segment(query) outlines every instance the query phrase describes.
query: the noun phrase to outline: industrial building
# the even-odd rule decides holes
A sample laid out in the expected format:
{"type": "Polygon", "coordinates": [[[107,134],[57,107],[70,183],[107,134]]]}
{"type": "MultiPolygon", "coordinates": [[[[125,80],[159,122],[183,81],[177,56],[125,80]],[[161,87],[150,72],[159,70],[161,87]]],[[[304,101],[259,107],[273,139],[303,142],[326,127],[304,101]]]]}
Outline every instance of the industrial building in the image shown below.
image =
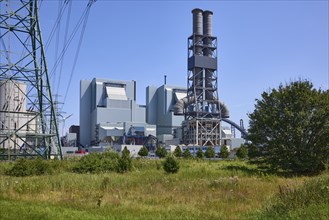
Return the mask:
{"type": "Polygon", "coordinates": [[[36,112],[34,112],[32,108],[27,110],[27,103],[26,96],[27,84],[22,82],[16,81],[12,81],[0,80],[0,149],[7,149],[7,152],[12,152],[12,156],[16,156],[23,151],[26,153],[30,153],[38,149],[35,147],[40,147],[43,143],[36,134],[40,128],[38,123],[39,119],[36,112]],[[35,149],[30,149],[32,147],[35,149]]]}
{"type": "Polygon", "coordinates": [[[156,135],[159,141],[163,143],[167,141],[175,139],[174,143],[179,144],[182,139],[181,124],[184,119],[184,117],[180,115],[175,115],[173,111],[174,111],[174,105],[180,100],[186,96],[187,92],[186,88],[182,87],[173,86],[165,84],[157,88],[158,87],[153,86],[148,86],[146,89],[146,122],[150,124],[155,124],[157,129],[156,135]]]}
{"type": "Polygon", "coordinates": [[[222,128],[223,121],[238,129],[245,136],[245,129],[229,120],[229,111],[225,104],[218,99],[217,50],[217,38],[212,35],[212,12],[199,9],[192,10],[193,18],[193,34],[188,38],[187,87],[172,86],[165,83],[161,87],[151,86],[146,87],[146,105],[140,105],[136,104],[136,82],[104,79],[81,80],[80,85],[80,143],[85,146],[119,146],[120,150],[125,145],[143,146],[151,138],[156,138],[158,143],[169,145],[185,144],[187,146],[217,146],[241,142],[232,141],[233,137],[230,128],[222,128]]]}
{"type": "Polygon", "coordinates": [[[146,123],[146,105],[138,105],[136,102],[136,81],[124,81],[100,79],[94,78],[92,81],[84,80],[80,82],[80,144],[87,146],[103,144],[111,145],[128,143],[135,144],[143,144],[145,137],[150,135],[155,136],[156,134],[156,125],[151,125],[146,123]]]}

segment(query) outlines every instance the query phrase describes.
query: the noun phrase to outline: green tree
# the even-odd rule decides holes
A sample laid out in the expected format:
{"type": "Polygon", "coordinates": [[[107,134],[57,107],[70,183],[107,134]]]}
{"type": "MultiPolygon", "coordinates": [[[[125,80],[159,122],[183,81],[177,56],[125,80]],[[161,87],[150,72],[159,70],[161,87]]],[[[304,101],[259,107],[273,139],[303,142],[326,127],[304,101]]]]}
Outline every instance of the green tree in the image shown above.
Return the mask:
{"type": "Polygon", "coordinates": [[[199,148],[198,149],[198,150],[196,154],[196,157],[201,159],[204,158],[204,154],[201,147],[199,148]]]}
{"type": "Polygon", "coordinates": [[[182,151],[180,147],[181,146],[177,146],[175,149],[174,154],[174,156],[179,157],[183,156],[182,155],[182,151]]]}
{"type": "Polygon", "coordinates": [[[249,159],[253,159],[260,156],[261,154],[260,155],[260,151],[254,144],[250,144],[247,146],[247,150],[249,159]]]}
{"type": "Polygon", "coordinates": [[[144,157],[148,155],[148,149],[144,146],[139,150],[138,155],[144,157]]]}
{"type": "Polygon", "coordinates": [[[213,147],[209,146],[208,146],[207,150],[205,152],[205,157],[208,158],[214,158],[215,156],[215,152],[213,147]]]}
{"type": "Polygon", "coordinates": [[[193,157],[189,149],[187,147],[183,153],[183,157],[187,159],[193,158],[193,157]]]}
{"type": "Polygon", "coordinates": [[[262,159],[264,163],[274,170],[280,169],[296,173],[317,173],[325,169],[325,164],[328,163],[329,153],[329,92],[313,88],[312,82],[299,80],[299,81],[289,83],[284,86],[281,84],[278,89],[273,89],[268,92],[263,92],[260,99],[256,101],[254,113],[249,114],[250,122],[249,135],[248,139],[262,150],[262,159]]]}
{"type": "Polygon", "coordinates": [[[247,157],[247,153],[248,153],[247,149],[245,145],[241,144],[240,148],[237,150],[236,155],[238,158],[242,159],[247,157]]]}
{"type": "Polygon", "coordinates": [[[225,145],[221,147],[220,152],[219,154],[221,158],[228,158],[229,154],[228,146],[225,146],[225,145]]]}
{"type": "Polygon", "coordinates": [[[166,147],[158,147],[155,153],[157,157],[158,155],[159,158],[163,158],[167,156],[167,152],[165,148],[166,147]]]}
{"type": "Polygon", "coordinates": [[[179,163],[175,157],[170,155],[171,156],[167,156],[163,164],[163,167],[166,173],[177,173],[179,169],[180,168],[179,163]]]}
{"type": "Polygon", "coordinates": [[[126,145],[122,151],[122,155],[124,155],[130,157],[130,152],[127,148],[126,145]]]}

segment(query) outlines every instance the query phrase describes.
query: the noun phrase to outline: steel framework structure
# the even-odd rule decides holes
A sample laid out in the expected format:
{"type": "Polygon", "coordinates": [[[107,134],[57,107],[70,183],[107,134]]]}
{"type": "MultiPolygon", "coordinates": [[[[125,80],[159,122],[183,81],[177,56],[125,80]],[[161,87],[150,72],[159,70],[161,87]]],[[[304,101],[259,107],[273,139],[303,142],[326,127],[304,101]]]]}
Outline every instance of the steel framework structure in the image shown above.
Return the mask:
{"type": "Polygon", "coordinates": [[[185,120],[182,124],[184,144],[200,146],[213,146],[220,145],[220,131],[221,116],[220,102],[218,101],[217,62],[217,38],[212,35],[211,18],[212,12],[199,9],[195,9],[192,11],[193,15],[193,33],[188,39],[188,55],[187,102],[184,110],[185,120]],[[203,24],[203,32],[202,29],[202,22],[203,24]]]}
{"type": "Polygon", "coordinates": [[[61,145],[58,128],[55,105],[51,92],[47,66],[38,15],[38,0],[21,0],[17,1],[4,0],[0,0],[0,159],[14,159],[18,157],[33,157],[40,156],[46,159],[53,157],[62,158],[61,145]]]}

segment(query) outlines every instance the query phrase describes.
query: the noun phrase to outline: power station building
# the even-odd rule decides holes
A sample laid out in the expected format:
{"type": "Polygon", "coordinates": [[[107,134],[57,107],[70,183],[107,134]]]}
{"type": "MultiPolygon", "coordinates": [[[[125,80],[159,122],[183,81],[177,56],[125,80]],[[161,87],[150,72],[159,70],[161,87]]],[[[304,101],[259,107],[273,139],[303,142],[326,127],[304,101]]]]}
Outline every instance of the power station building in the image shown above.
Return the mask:
{"type": "Polygon", "coordinates": [[[95,78],[90,81],[85,79],[80,82],[80,143],[85,146],[98,145],[115,145],[128,144],[143,145],[147,136],[157,137],[161,143],[176,138],[179,144],[179,129],[184,118],[181,116],[175,116],[173,112],[173,105],[187,94],[185,88],[166,85],[160,87],[150,86],[146,87],[146,105],[140,105],[136,103],[136,81],[126,81],[99,79],[95,78]]]}
{"type": "Polygon", "coordinates": [[[0,80],[0,149],[11,149],[15,153],[21,150],[25,144],[24,150],[27,145],[38,145],[38,140],[35,134],[39,127],[38,123],[38,119],[32,109],[27,109],[27,102],[25,94],[26,94],[27,86],[26,84],[18,81],[10,81],[0,80]]]}
{"type": "Polygon", "coordinates": [[[160,142],[164,143],[167,141],[175,139],[175,144],[179,144],[182,139],[181,125],[184,118],[183,116],[177,115],[174,114],[174,106],[178,101],[186,96],[187,92],[186,88],[182,87],[173,86],[164,84],[158,88],[154,86],[148,86],[146,89],[146,122],[150,124],[155,124],[157,129],[157,137],[160,142]]]}
{"type": "Polygon", "coordinates": [[[146,106],[136,104],[136,81],[123,81],[100,79],[95,78],[91,81],[83,80],[80,84],[80,143],[85,146],[96,145],[103,142],[112,144],[119,143],[123,143],[124,135],[135,135],[137,133],[145,135],[156,135],[156,130],[155,125],[151,125],[147,124],[145,119],[146,115],[146,106]]]}
{"type": "Polygon", "coordinates": [[[80,84],[80,144],[85,146],[114,145],[144,145],[148,137],[156,137],[160,143],[177,145],[182,143],[186,145],[199,146],[218,146],[224,144],[231,143],[232,136],[230,130],[221,126],[222,121],[229,123],[233,127],[237,128],[244,135],[245,129],[229,120],[229,110],[218,98],[217,49],[217,38],[212,35],[212,12],[199,9],[192,10],[193,18],[193,34],[188,38],[187,87],[170,86],[165,83],[161,87],[151,86],[146,87],[146,105],[137,105],[136,100],[136,82],[105,79],[82,80],[80,84]]]}

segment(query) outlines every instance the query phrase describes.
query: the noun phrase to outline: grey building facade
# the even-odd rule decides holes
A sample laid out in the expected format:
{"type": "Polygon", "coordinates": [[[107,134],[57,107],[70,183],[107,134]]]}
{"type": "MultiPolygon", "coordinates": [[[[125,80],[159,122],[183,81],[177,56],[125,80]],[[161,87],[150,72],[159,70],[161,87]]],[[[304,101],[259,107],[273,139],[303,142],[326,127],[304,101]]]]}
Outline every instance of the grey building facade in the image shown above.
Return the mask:
{"type": "Polygon", "coordinates": [[[165,141],[174,138],[180,138],[180,133],[182,121],[184,120],[184,116],[180,116],[174,115],[173,107],[177,101],[185,97],[187,93],[186,88],[168,85],[163,85],[159,87],[151,86],[146,87],[146,122],[150,124],[155,124],[157,129],[157,137],[161,140],[165,141]]]}
{"type": "Polygon", "coordinates": [[[125,133],[127,133],[126,125],[133,126],[137,123],[138,127],[143,127],[144,134],[155,134],[155,126],[146,124],[146,106],[136,104],[136,81],[125,81],[101,79],[94,78],[93,80],[82,80],[80,83],[80,143],[85,146],[96,145],[100,142],[105,141],[111,142],[116,141],[125,133]]]}

